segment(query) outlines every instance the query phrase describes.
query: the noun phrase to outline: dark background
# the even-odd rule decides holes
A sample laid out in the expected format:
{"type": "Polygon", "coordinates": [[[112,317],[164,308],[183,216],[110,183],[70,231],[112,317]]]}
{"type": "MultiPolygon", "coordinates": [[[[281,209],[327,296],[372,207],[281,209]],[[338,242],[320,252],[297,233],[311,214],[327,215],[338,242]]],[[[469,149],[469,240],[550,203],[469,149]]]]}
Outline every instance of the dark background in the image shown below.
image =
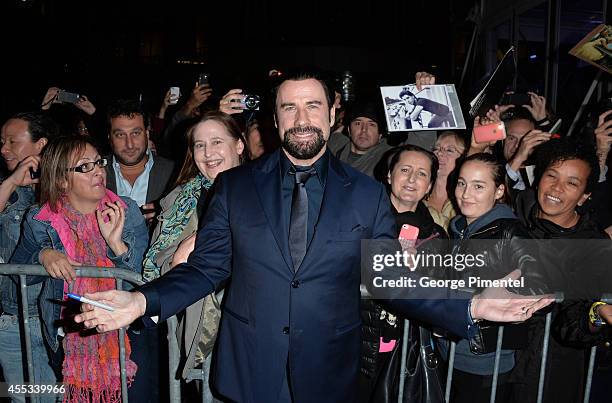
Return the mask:
{"type": "Polygon", "coordinates": [[[9,0],[1,3],[2,20],[1,29],[3,55],[1,113],[5,115],[19,109],[38,106],[47,87],[52,85],[89,96],[95,104],[115,96],[137,97],[141,92],[146,100],[158,104],[169,85],[180,85],[184,94],[191,88],[199,71],[211,71],[213,86],[217,96],[236,86],[259,90],[266,82],[267,71],[272,68],[290,69],[296,66],[315,66],[339,76],[343,70],[352,70],[358,91],[379,93],[373,84],[414,82],[414,72],[421,68],[435,73],[443,80],[453,80],[465,40],[471,32],[471,24],[464,21],[472,2],[443,1],[342,1],[325,3],[266,1],[221,1],[214,5],[209,2],[153,1],[79,1],[9,0]]]}
{"type": "Polygon", "coordinates": [[[568,50],[598,24],[606,20],[603,11],[606,0],[496,0],[474,1],[431,0],[283,1],[219,1],[215,2],[145,1],[5,0],[0,3],[0,43],[2,51],[0,118],[5,119],[14,112],[38,108],[48,86],[57,86],[89,97],[96,106],[102,107],[112,98],[142,96],[146,105],[156,111],[168,86],[179,85],[184,95],[189,93],[200,71],[210,72],[216,98],[231,88],[240,87],[251,93],[266,94],[268,69],[291,69],[297,66],[313,66],[324,70],[337,79],[346,69],[353,73],[357,96],[380,100],[379,85],[399,85],[414,82],[414,72],[422,70],[434,73],[440,82],[459,83],[475,23],[473,6],[484,6],[481,28],[474,44],[474,54],[458,92],[466,100],[471,99],[511,43],[517,44],[518,69],[517,90],[544,93],[547,34],[550,5],[559,11],[559,44],[551,54],[560,68],[554,84],[558,89],[554,107],[570,121],[595,75],[597,69],[567,54],[568,50]]]}

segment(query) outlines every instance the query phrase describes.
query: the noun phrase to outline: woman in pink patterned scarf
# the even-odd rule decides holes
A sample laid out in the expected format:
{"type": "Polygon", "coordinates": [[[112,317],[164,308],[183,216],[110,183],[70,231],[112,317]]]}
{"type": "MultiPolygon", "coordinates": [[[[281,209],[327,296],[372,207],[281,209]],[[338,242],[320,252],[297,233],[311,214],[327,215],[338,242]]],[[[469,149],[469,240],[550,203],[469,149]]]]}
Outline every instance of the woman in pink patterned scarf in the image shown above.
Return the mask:
{"type": "MultiPolygon", "coordinates": [[[[106,189],[106,160],[101,157],[95,147],[82,137],[63,137],[50,142],[41,160],[40,205],[30,211],[24,223],[23,233],[12,262],[42,264],[51,277],[35,277],[27,282],[45,282],[39,300],[44,326],[44,336],[50,347],[52,357],[63,356],[62,367],[63,382],[66,386],[65,402],[121,402],[121,390],[119,359],[118,332],[99,334],[69,325],[70,319],[78,305],[66,300],[66,293],[71,292],[79,295],[116,288],[115,279],[76,277],[75,266],[115,267],[141,273],[142,258],[149,239],[144,219],[134,201],[127,198],[121,198],[106,189]]],[[[126,335],[126,362],[128,382],[132,383],[138,367],[130,358],[130,344],[126,335]]]]}

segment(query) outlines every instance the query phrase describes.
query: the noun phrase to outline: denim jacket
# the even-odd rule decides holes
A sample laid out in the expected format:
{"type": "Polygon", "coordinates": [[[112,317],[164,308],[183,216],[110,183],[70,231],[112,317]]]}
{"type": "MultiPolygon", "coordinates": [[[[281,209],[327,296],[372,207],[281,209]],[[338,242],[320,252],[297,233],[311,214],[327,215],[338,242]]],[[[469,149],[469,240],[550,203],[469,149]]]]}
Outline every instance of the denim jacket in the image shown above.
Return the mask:
{"type": "MultiPolygon", "coordinates": [[[[0,214],[0,261],[7,264],[18,243],[21,231],[21,225],[28,208],[35,203],[35,194],[33,188],[29,186],[18,186],[11,195],[4,210],[0,214]]],[[[11,279],[7,276],[0,276],[0,294],[3,300],[13,286],[11,279]]],[[[33,309],[30,309],[30,315],[37,315],[36,302],[35,298],[40,289],[40,285],[38,289],[32,291],[35,295],[33,302],[33,309]]],[[[2,310],[5,310],[3,306],[2,310]]]]}
{"type": "MultiPolygon", "coordinates": [[[[23,234],[12,258],[10,263],[23,264],[40,264],[39,254],[43,249],[50,248],[66,253],[58,234],[48,221],[38,219],[37,215],[41,209],[39,205],[29,211],[23,225],[23,234]]],[[[143,257],[149,242],[148,231],[145,221],[136,203],[129,198],[120,197],[127,205],[125,222],[123,230],[122,239],[128,246],[128,251],[117,257],[109,247],[107,255],[116,267],[141,273],[143,257]]],[[[28,276],[28,285],[42,283],[42,288],[38,302],[43,326],[43,334],[53,351],[57,351],[59,344],[57,338],[57,327],[55,323],[60,319],[61,305],[56,302],[64,300],[64,280],[43,276],[28,276]]],[[[17,310],[17,299],[6,302],[17,310]]],[[[128,283],[127,288],[131,288],[128,283]]]]}
{"type": "Polygon", "coordinates": [[[35,203],[35,197],[34,190],[29,186],[18,186],[10,197],[4,210],[0,214],[0,257],[4,262],[8,262],[17,245],[21,229],[21,224],[27,209],[35,203]]]}

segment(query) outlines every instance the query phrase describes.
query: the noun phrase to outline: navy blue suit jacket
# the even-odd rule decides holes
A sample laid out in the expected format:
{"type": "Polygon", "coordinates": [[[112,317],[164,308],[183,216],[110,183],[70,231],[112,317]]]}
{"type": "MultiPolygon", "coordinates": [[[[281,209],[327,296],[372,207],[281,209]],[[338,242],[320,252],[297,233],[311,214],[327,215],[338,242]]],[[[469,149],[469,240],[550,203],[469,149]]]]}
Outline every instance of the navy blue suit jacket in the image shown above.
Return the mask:
{"type": "MultiPolygon", "coordinates": [[[[362,239],[391,239],[397,234],[389,200],[383,186],[330,155],[328,174],[320,214],[302,265],[294,272],[289,251],[287,228],[281,209],[281,182],[278,151],[248,164],[225,172],[217,178],[214,193],[197,237],[195,249],[188,261],[140,289],[147,299],[147,316],[159,314],[162,321],[211,292],[231,275],[231,280],[226,290],[218,341],[217,362],[214,378],[217,389],[224,395],[238,402],[276,402],[288,367],[290,371],[291,386],[296,402],[357,402],[360,347],[360,247],[362,239]]],[[[467,330],[467,301],[426,301],[402,300],[395,306],[407,313],[464,335],[467,330]]]]}

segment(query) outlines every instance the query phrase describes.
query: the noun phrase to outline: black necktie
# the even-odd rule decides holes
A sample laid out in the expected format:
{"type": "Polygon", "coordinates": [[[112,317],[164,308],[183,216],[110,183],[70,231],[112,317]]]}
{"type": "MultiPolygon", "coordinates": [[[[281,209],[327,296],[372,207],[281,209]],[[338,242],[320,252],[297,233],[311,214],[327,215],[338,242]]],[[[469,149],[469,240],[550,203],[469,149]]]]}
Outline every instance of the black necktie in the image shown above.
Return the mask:
{"type": "Polygon", "coordinates": [[[297,271],[304,257],[306,252],[308,228],[308,197],[305,185],[306,181],[317,172],[313,169],[306,171],[295,171],[291,169],[290,174],[295,175],[295,182],[292,199],[291,210],[289,233],[289,247],[293,263],[294,271],[297,271]]]}

